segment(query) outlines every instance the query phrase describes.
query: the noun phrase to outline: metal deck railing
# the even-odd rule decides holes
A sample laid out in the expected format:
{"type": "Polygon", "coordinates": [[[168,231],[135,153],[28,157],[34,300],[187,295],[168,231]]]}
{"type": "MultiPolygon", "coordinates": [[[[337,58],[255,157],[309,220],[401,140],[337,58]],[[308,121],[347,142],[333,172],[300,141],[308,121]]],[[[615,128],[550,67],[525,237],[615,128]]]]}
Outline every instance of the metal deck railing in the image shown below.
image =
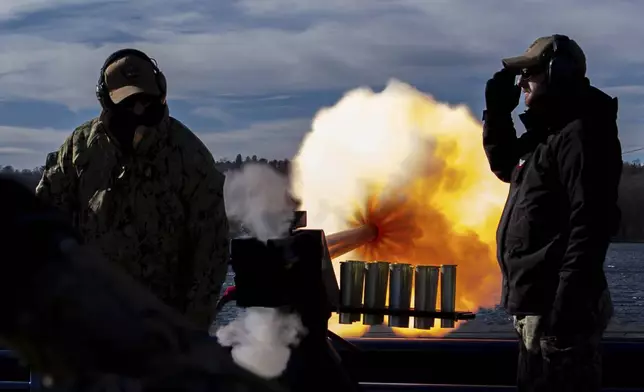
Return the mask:
{"type": "MultiPolygon", "coordinates": [[[[42,392],[42,385],[41,378],[37,375],[29,371],[29,379],[22,381],[17,380],[13,381],[0,381],[0,391],[12,390],[16,391],[17,390],[35,392],[42,392]]],[[[18,359],[15,354],[15,353],[9,350],[0,350],[0,359],[14,359],[18,362],[18,359]]]]}
{"type": "MultiPolygon", "coordinates": [[[[495,392],[514,391],[517,343],[514,339],[403,339],[357,338],[345,340],[334,339],[335,346],[342,359],[360,383],[364,392],[410,392],[414,391],[439,392],[469,392],[480,391],[495,392]],[[477,371],[461,373],[459,369],[477,369],[477,371]]],[[[632,371],[632,364],[641,362],[644,355],[644,339],[605,339],[603,343],[604,361],[604,392],[629,392],[644,391],[644,384],[639,374],[632,371]]],[[[13,377],[13,381],[0,381],[0,391],[21,391],[40,392],[44,390],[41,377],[26,367],[19,366],[18,359],[14,351],[0,349],[0,370],[3,366],[14,367],[17,374],[9,375],[10,371],[0,374],[1,378],[13,377]]]]}

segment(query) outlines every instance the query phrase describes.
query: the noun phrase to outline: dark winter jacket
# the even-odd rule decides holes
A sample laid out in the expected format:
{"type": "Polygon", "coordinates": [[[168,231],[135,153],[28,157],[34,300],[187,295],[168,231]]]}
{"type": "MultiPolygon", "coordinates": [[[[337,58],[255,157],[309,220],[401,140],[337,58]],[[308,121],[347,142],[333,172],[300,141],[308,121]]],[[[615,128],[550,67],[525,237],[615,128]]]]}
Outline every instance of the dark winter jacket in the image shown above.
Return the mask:
{"type": "Polygon", "coordinates": [[[617,100],[588,84],[576,97],[556,105],[544,114],[537,114],[529,110],[520,116],[528,132],[517,138],[510,112],[504,116],[485,114],[483,142],[491,169],[499,179],[510,184],[509,196],[500,221],[497,233],[498,258],[503,276],[502,304],[511,315],[550,315],[552,328],[562,330],[580,322],[592,322],[590,310],[607,285],[603,265],[610,239],[617,228],[619,217],[617,196],[622,167],[621,145],[618,138],[617,115],[617,100]]]}

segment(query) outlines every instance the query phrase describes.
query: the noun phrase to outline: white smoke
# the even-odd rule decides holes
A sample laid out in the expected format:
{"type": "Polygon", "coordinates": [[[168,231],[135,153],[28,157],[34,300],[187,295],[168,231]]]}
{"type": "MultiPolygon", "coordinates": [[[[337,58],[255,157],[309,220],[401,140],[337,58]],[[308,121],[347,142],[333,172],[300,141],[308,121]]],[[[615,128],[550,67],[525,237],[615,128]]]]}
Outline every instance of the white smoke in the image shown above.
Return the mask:
{"type": "Polygon", "coordinates": [[[260,376],[268,379],[280,376],[286,369],[291,353],[291,347],[299,344],[301,335],[306,332],[297,314],[284,314],[273,308],[252,307],[244,310],[238,318],[229,324],[220,328],[215,334],[221,346],[232,347],[231,353],[234,361],[240,366],[260,376]]]}
{"type": "MultiPolygon", "coordinates": [[[[240,366],[264,378],[275,378],[282,374],[286,368],[291,354],[291,347],[298,344],[305,330],[298,315],[282,313],[273,308],[252,307],[246,309],[231,323],[218,329],[215,335],[222,346],[232,347],[232,359],[240,366]]],[[[246,164],[241,170],[227,173],[224,188],[226,211],[229,219],[239,221],[254,237],[263,242],[269,240],[286,236],[292,221],[295,206],[289,195],[290,186],[288,178],[267,165],[255,164],[246,164]]]]}
{"type": "Polygon", "coordinates": [[[229,219],[238,221],[246,228],[251,231],[253,236],[264,243],[268,240],[285,236],[288,232],[293,216],[294,207],[289,198],[289,181],[287,177],[279,173],[269,166],[258,164],[246,164],[240,171],[228,172],[224,186],[225,208],[229,219]]]}

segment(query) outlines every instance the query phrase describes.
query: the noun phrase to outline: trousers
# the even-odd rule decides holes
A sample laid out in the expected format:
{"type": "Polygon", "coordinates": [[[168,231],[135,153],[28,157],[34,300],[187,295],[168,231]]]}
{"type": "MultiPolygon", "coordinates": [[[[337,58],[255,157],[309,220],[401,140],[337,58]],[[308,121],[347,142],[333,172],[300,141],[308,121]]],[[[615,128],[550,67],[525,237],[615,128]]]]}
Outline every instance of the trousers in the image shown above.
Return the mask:
{"type": "Polygon", "coordinates": [[[601,391],[602,372],[601,339],[613,315],[613,306],[609,290],[607,289],[602,293],[595,309],[596,315],[592,318],[597,321],[594,325],[579,327],[579,334],[569,339],[570,343],[563,347],[544,334],[547,319],[542,315],[514,316],[513,320],[515,329],[519,337],[519,351],[517,375],[517,387],[519,392],[571,392],[575,391],[592,392],[597,392],[601,391]]]}

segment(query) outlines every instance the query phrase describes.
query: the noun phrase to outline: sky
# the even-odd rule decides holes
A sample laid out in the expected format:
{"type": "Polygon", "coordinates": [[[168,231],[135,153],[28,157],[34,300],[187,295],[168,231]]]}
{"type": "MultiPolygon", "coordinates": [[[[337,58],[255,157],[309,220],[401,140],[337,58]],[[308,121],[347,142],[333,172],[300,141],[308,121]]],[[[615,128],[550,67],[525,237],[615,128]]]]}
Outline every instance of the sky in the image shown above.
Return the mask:
{"type": "MultiPolygon", "coordinates": [[[[620,100],[620,136],[624,152],[644,146],[644,26],[641,22],[644,1],[601,0],[528,0],[513,2],[505,0],[157,0],[0,0],[0,164],[30,169],[44,164],[46,154],[56,149],[75,127],[99,114],[100,108],[94,93],[102,62],[115,50],[127,47],[139,48],[155,58],[168,80],[170,114],[185,123],[206,143],[216,159],[233,159],[238,154],[280,159],[293,157],[317,110],[335,104],[347,90],[366,85],[379,90],[392,78],[402,80],[443,102],[467,105],[478,118],[484,107],[483,95],[485,82],[501,65],[500,58],[521,54],[536,37],[557,33],[569,35],[581,45],[587,55],[589,76],[593,84],[620,100]]],[[[625,155],[625,159],[644,159],[644,151],[625,155]]]]}

